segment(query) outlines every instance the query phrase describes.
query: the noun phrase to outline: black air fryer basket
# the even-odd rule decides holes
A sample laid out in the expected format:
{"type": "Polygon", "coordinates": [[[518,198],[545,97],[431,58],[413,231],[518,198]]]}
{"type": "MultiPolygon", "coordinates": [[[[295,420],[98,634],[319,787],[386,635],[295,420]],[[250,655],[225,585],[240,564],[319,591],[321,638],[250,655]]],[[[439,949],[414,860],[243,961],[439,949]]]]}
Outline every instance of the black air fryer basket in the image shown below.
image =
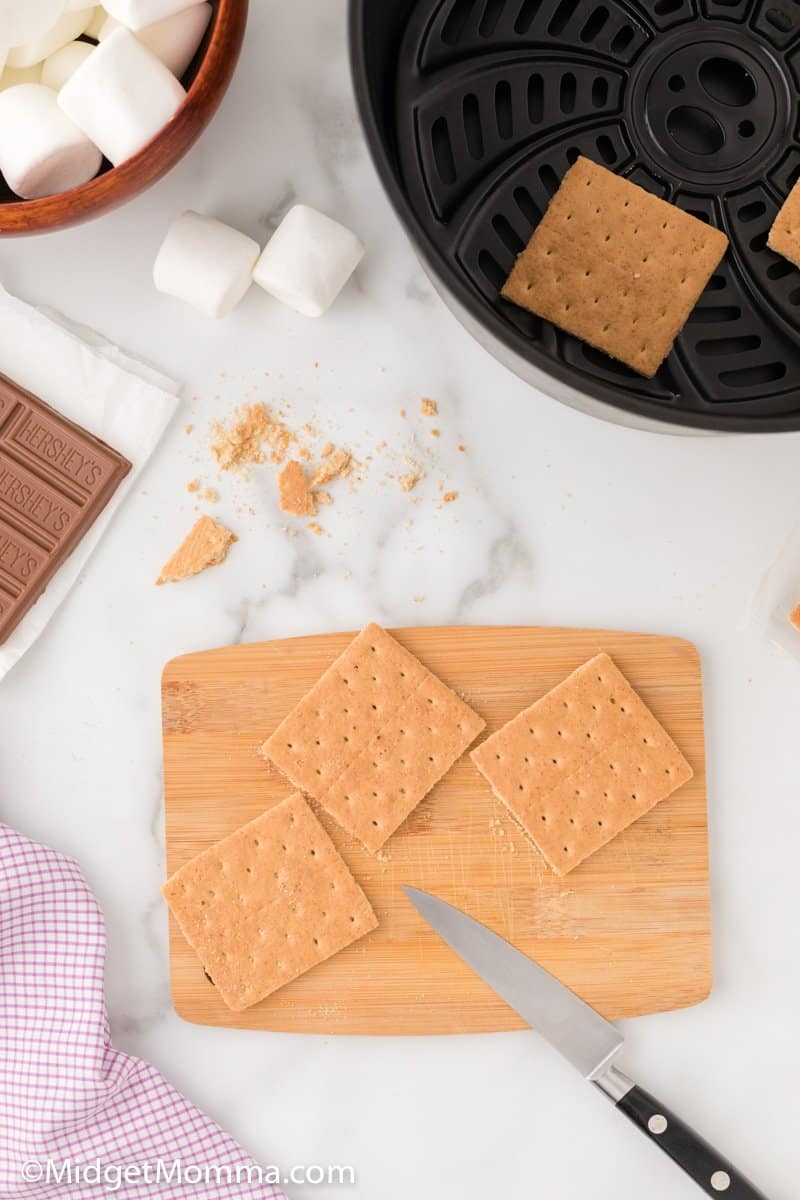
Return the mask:
{"type": "Polygon", "coordinates": [[[615,419],[656,428],[666,423],[713,430],[774,431],[800,429],[800,271],[766,247],[774,217],[800,172],[800,0],[430,0],[351,0],[351,53],[357,96],[370,147],[386,190],[437,285],[464,323],[496,356],[558,398],[615,419]],[[657,376],[650,381],[500,297],[500,287],[572,161],[581,153],[728,233],[730,248],[657,376]]]}

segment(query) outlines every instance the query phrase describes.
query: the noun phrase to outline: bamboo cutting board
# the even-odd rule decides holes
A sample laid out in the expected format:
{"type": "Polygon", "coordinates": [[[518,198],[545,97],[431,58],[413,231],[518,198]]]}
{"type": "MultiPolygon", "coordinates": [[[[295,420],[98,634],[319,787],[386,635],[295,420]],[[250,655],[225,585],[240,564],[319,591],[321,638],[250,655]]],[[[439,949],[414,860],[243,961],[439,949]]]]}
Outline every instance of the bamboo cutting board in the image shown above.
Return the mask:
{"type": "MultiPolygon", "coordinates": [[[[322,812],[322,820],[376,910],[380,928],[242,1014],[228,1011],[172,920],[170,932],[172,991],[177,1013],[197,1023],[282,1031],[360,1034],[425,1034],[506,1030],[522,1027],[522,1021],[429,930],[401,892],[404,882],[433,892],[489,925],[549,969],[610,1019],[677,1008],[702,1001],[711,987],[711,945],[701,670],[696,648],[681,639],[628,633],[528,627],[453,627],[394,630],[396,638],[480,712],[491,733],[600,649],[608,651],[692,763],[695,778],[563,879],[553,874],[465,755],[374,858],[322,812]]],[[[169,662],[162,677],[167,864],[169,872],[294,790],[256,752],[262,742],[350,640],[352,634],[333,634],[226,648],[184,656],[169,662]]]]}

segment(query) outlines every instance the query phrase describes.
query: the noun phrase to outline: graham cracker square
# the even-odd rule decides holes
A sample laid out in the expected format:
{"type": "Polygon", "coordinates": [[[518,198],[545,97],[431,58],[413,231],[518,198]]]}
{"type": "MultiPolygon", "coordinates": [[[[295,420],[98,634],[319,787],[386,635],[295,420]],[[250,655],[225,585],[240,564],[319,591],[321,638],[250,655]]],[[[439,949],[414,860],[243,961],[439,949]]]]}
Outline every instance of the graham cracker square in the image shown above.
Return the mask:
{"type": "Polygon", "coordinates": [[[262,753],[298,787],[321,803],[345,830],[357,837],[371,853],[378,851],[486,725],[473,710],[377,624],[370,624],[360,633],[262,746],[262,753]]]}
{"type": "Polygon", "coordinates": [[[769,232],[767,244],[771,249],[796,265],[800,267],[800,179],[793,187],[777,215],[769,232]]]}
{"type": "Polygon", "coordinates": [[[182,931],[229,1008],[241,1012],[375,928],[378,923],[369,902],[306,801],[295,793],[182,866],[163,886],[163,894],[182,931]]]}
{"type": "Polygon", "coordinates": [[[729,241],[724,233],[581,156],[569,170],[502,289],[502,295],[631,367],[645,377],[654,376],[725,252],[729,241]]]}
{"type": "Polygon", "coordinates": [[[683,755],[607,654],[599,653],[533,705],[527,708],[473,751],[471,757],[500,800],[507,806],[556,873],[563,876],[692,777],[693,771],[683,755]]]}

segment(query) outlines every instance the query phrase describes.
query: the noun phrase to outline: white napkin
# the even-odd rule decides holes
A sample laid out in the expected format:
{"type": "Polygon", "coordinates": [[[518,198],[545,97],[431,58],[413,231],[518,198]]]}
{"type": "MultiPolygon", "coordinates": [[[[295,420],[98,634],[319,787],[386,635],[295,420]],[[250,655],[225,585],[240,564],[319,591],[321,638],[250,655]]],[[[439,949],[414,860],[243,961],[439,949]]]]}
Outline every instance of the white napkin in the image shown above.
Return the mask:
{"type": "Polygon", "coordinates": [[[51,580],[42,596],[0,648],[0,680],[44,631],[47,624],[72,587],[117,510],[126,497],[158,443],[177,407],[180,385],[130,356],[94,332],[74,325],[61,315],[36,309],[13,297],[0,286],[0,372],[57,409],[61,413],[108,443],[130,461],[133,467],[101,514],[51,580]]]}

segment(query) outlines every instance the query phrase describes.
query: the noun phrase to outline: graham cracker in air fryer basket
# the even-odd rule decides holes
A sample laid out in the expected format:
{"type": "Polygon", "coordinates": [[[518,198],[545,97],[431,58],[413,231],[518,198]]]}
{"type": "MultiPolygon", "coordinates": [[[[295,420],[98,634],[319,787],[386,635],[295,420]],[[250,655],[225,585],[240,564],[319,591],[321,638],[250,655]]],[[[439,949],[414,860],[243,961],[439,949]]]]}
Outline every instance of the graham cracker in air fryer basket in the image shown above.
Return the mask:
{"type": "Polygon", "coordinates": [[[793,187],[777,215],[769,232],[767,245],[771,249],[800,268],[800,179],[793,187]]]}
{"type": "Polygon", "coordinates": [[[485,722],[425,666],[377,624],[370,624],[360,633],[262,746],[262,753],[298,787],[318,801],[342,827],[360,840],[371,852],[377,852],[485,727],[485,722]]]}
{"type": "Polygon", "coordinates": [[[567,873],[692,777],[693,771],[680,751],[607,654],[600,653],[481,744],[470,757],[558,875],[567,873]]]}
{"type": "Polygon", "coordinates": [[[581,156],[567,173],[502,289],[502,295],[624,363],[647,378],[654,376],[728,247],[726,234],[581,156]]]}
{"type": "Polygon", "coordinates": [[[316,816],[302,797],[295,793],[185,864],[165,884],[162,891],[177,922],[228,1007],[237,1012],[246,1009],[375,928],[378,923],[373,910],[316,816]]]}

